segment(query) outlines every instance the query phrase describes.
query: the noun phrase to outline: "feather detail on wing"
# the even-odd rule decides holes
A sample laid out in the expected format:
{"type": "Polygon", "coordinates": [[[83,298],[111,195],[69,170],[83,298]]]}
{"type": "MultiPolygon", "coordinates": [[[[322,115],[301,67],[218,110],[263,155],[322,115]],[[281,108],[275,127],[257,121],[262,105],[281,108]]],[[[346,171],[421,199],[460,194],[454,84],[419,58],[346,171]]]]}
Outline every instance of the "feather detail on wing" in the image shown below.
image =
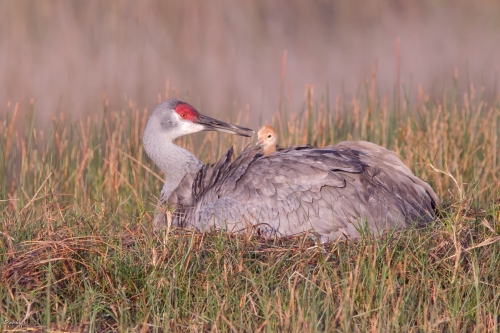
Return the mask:
{"type": "MultiPolygon", "coordinates": [[[[246,148],[232,163],[233,149],[229,150],[217,163],[203,166],[192,182],[192,199],[189,206],[181,206],[174,224],[204,230],[214,227],[236,232],[257,228],[265,234],[283,236],[312,230],[325,241],[343,236],[356,237],[364,230],[377,234],[389,229],[405,228],[414,223],[423,224],[434,219],[434,208],[438,202],[437,196],[429,185],[415,176],[411,172],[394,153],[374,144],[366,142],[342,142],[335,146],[320,148],[305,146],[280,149],[268,156],[263,156],[259,149],[246,148]]],[[[179,193],[176,198],[182,198],[185,194],[179,193]]]]}

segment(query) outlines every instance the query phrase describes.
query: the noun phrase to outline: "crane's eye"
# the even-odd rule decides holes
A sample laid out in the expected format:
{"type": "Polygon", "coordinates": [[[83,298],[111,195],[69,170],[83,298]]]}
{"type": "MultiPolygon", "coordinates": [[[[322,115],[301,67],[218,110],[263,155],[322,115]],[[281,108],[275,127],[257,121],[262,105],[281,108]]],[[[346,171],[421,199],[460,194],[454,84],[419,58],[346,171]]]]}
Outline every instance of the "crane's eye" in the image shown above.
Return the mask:
{"type": "Polygon", "coordinates": [[[185,113],[181,113],[181,116],[182,118],[186,118],[187,114],[185,113]]]}
{"type": "Polygon", "coordinates": [[[271,138],[273,136],[269,135],[268,134],[268,138],[271,138]]]}

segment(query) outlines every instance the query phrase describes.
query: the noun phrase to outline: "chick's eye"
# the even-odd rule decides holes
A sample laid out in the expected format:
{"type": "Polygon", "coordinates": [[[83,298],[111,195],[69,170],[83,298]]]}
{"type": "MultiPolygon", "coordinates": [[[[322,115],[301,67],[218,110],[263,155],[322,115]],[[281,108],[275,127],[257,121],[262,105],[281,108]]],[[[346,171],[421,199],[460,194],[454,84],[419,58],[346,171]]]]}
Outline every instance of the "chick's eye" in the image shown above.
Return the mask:
{"type": "Polygon", "coordinates": [[[269,135],[268,134],[268,138],[271,138],[273,136],[269,135]]]}

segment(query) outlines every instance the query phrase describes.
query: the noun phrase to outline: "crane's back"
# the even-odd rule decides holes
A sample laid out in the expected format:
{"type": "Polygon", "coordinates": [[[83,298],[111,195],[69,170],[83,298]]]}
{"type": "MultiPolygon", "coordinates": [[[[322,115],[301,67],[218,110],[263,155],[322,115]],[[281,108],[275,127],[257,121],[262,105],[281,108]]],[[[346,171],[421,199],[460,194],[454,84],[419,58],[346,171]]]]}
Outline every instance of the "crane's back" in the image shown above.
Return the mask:
{"type": "Polygon", "coordinates": [[[232,162],[232,148],[217,163],[203,166],[193,181],[189,179],[182,180],[180,188],[192,185],[192,196],[189,207],[181,204],[174,213],[172,222],[179,226],[204,230],[219,228],[232,232],[258,231],[266,235],[286,236],[311,231],[319,235],[323,242],[343,236],[355,237],[364,232],[379,234],[386,230],[407,228],[412,225],[423,225],[435,219],[434,209],[440,200],[428,184],[414,175],[393,152],[372,143],[360,141],[356,142],[345,142],[323,148],[304,146],[281,149],[268,156],[263,156],[259,150],[248,148],[232,162]]]}

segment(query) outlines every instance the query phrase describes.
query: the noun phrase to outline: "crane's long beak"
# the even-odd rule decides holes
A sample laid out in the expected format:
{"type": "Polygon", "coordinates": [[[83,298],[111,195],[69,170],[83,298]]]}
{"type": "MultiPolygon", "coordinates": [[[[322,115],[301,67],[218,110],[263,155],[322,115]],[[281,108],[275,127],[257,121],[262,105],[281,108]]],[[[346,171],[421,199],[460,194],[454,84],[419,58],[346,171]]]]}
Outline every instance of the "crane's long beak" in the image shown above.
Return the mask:
{"type": "Polygon", "coordinates": [[[254,131],[248,128],[243,127],[223,122],[213,118],[200,114],[196,122],[204,126],[204,131],[218,131],[241,136],[250,137],[254,135],[254,131]]]}

